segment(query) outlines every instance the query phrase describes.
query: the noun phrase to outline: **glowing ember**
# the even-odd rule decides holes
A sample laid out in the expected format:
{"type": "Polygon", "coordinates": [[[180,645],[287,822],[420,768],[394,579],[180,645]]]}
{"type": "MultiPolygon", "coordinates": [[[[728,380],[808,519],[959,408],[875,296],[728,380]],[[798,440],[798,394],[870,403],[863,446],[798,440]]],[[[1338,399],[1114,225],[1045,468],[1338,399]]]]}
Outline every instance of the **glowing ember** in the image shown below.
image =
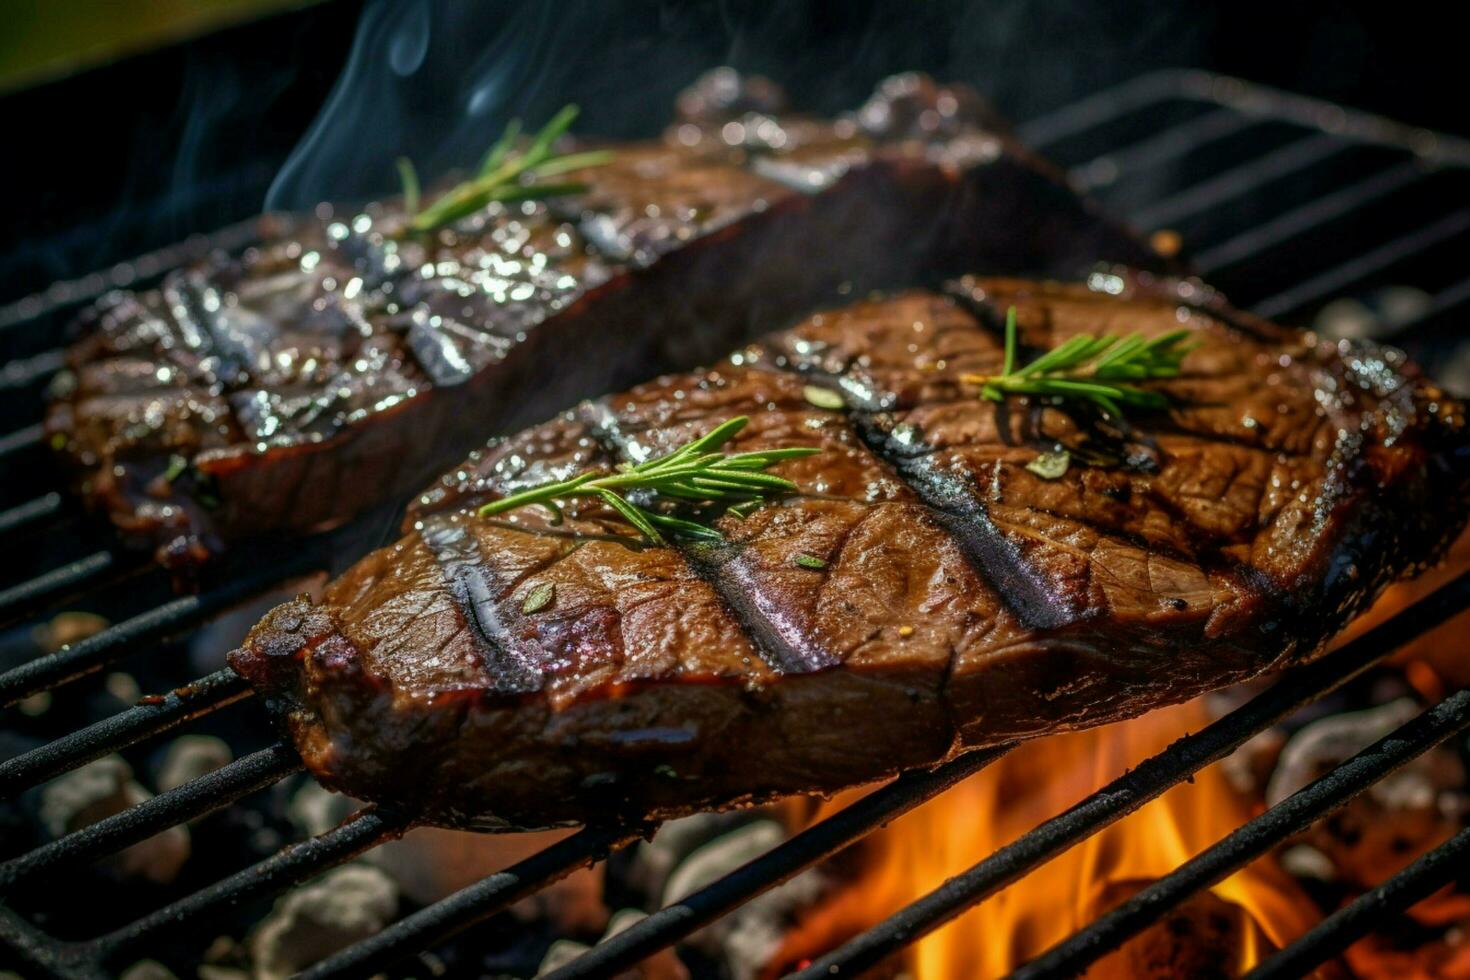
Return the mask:
{"type": "MultiPolygon", "coordinates": [[[[1189,731],[1203,727],[1209,720],[1201,701],[1195,701],[1104,728],[1046,738],[1025,744],[988,769],[888,826],[864,843],[855,881],[794,929],[776,964],[799,962],[840,944],[1076,802],[1189,731]]],[[[1089,839],[910,948],[906,967],[919,980],[998,977],[1035,957],[1117,902],[1119,892],[1163,875],[1253,817],[1252,805],[1233,791],[1217,767],[1211,767],[1136,813],[1089,839]]],[[[1277,948],[1309,928],[1319,917],[1313,904],[1269,858],[1223,881],[1212,890],[1218,906],[1244,909],[1236,938],[1240,968],[1249,968],[1264,948],[1277,948]]],[[[809,819],[818,819],[852,801],[849,795],[822,805],[809,819]]]]}

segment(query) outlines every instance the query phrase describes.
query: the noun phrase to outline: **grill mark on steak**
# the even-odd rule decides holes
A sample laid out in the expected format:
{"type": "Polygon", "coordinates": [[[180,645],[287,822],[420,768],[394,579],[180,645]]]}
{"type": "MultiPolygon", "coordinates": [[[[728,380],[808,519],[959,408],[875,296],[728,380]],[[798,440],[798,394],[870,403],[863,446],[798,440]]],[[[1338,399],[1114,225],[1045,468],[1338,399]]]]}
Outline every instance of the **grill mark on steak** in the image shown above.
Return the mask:
{"type": "Polygon", "coordinates": [[[921,500],[938,512],[938,522],[958,543],[975,568],[1008,603],[1019,612],[1026,625],[1038,628],[1057,628],[1073,620],[1073,614],[1061,606],[1053,590],[1035,574],[1035,567],[1024,561],[1014,543],[1005,538],[990,517],[987,507],[960,478],[939,471],[930,452],[912,456],[897,450],[898,440],[876,417],[868,416],[862,425],[866,439],[880,456],[889,460],[921,500]]]}
{"type": "MultiPolygon", "coordinates": [[[[837,374],[798,360],[800,351],[793,351],[775,363],[789,366],[798,375],[826,377],[854,403],[853,424],[866,445],[904,481],[918,499],[935,512],[935,521],[955,540],[974,568],[1029,626],[1036,628],[1058,628],[1074,620],[1076,615],[1059,601],[1059,597],[1022,557],[1014,542],[1007,540],[992,521],[985,503],[974,494],[972,487],[957,475],[942,471],[934,465],[933,448],[907,438],[897,429],[891,414],[873,408],[892,405],[901,399],[896,391],[852,378],[849,372],[858,365],[855,357],[845,360],[843,373],[837,374]]],[[[994,348],[976,344],[971,351],[990,355],[994,348]]]]}
{"type": "Polygon", "coordinates": [[[430,516],[421,533],[441,567],[447,584],[467,625],[472,626],[488,671],[495,681],[495,690],[500,693],[519,694],[537,690],[540,686],[540,671],[535,664],[516,654],[514,637],[496,607],[495,596],[500,591],[499,584],[491,580],[477,544],[464,527],[453,524],[437,516],[430,516]]]}
{"type": "MultiPolygon", "coordinates": [[[[755,598],[749,582],[743,581],[734,565],[734,550],[731,546],[692,542],[674,536],[670,541],[697,574],[709,584],[748,637],[765,663],[774,671],[791,674],[804,673],[836,665],[841,662],[822,651],[804,652],[788,640],[755,598]]],[[[623,432],[615,414],[600,405],[588,407],[587,413],[594,432],[611,454],[625,462],[640,463],[653,454],[636,455],[636,442],[623,432]]]]}

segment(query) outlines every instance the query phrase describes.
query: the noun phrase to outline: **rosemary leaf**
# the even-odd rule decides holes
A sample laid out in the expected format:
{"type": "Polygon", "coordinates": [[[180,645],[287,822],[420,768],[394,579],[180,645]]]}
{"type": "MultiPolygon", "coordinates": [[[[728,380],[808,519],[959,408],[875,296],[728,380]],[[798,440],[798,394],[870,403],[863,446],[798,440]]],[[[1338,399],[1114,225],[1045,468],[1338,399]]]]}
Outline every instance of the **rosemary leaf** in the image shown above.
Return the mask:
{"type": "Polygon", "coordinates": [[[587,151],[557,156],[551,151],[555,142],[566,133],[578,113],[577,106],[567,105],[538,132],[524,151],[517,152],[515,146],[521,135],[520,120],[512,120],[499,138],[489,149],[472,177],[451,188],[421,210],[419,182],[411,161],[404,158],[397,162],[403,184],[409,231],[420,234],[435,231],[478,211],[491,203],[548,198],[585,192],[586,185],[574,182],[554,182],[547,179],[561,174],[607,164],[613,155],[605,150],[587,151]]]}
{"type": "Polygon", "coordinates": [[[1018,346],[1016,308],[1011,306],[1006,316],[1003,372],[996,375],[963,375],[964,382],[980,385],[981,398],[997,402],[1014,395],[1031,395],[1091,403],[1113,417],[1122,417],[1125,407],[1150,410],[1166,408],[1170,402],[1162,392],[1138,387],[1134,382],[1179,377],[1183,358],[1199,344],[1189,342],[1190,331],[1180,329],[1149,340],[1136,333],[1125,337],[1076,335],[1021,367],[1017,367],[1018,346]]]}
{"type": "Polygon", "coordinates": [[[399,157],[396,162],[403,189],[404,206],[406,215],[411,219],[418,213],[420,204],[420,186],[416,170],[411,160],[406,157],[399,157]]]}
{"type": "Polygon", "coordinates": [[[634,492],[675,502],[725,505],[738,512],[798,488],[792,481],[764,471],[781,461],[809,456],[821,451],[811,447],[790,447],[731,454],[720,451],[750,420],[743,416],[727,420],[709,432],[662,456],[608,472],[594,471],[529,489],[481,506],[479,516],[491,516],[537,503],[560,515],[558,500],[573,497],[596,498],[615,511],[652,543],[658,545],[666,543],[661,530],[685,537],[715,541],[723,540],[716,529],[708,525],[630,501],[624,494],[634,492]]]}
{"type": "Polygon", "coordinates": [[[477,175],[484,176],[499,168],[510,152],[521,133],[523,127],[519,118],[513,118],[507,125],[501,136],[488,150],[477,171],[477,175]]]}

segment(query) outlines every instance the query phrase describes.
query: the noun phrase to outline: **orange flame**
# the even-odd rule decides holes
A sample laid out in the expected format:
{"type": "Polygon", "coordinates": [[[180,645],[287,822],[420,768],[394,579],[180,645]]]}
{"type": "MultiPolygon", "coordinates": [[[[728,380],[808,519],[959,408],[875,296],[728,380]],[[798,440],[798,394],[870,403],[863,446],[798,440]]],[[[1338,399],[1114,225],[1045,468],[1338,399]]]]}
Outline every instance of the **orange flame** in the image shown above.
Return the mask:
{"type": "MultiPolygon", "coordinates": [[[[1024,744],[995,764],[871,836],[864,845],[856,880],[794,929],[778,961],[788,963],[817,955],[877,922],[1076,802],[1189,731],[1203,727],[1209,720],[1201,700],[1102,728],[1051,737],[1024,744]]],[[[1163,876],[1255,815],[1216,767],[1212,767],[1054,860],[909,948],[906,967],[919,980],[996,977],[1015,969],[1097,917],[1120,885],[1163,876]]],[[[1317,920],[1316,908],[1268,857],[1214,886],[1214,894],[1249,913],[1244,948],[1233,952],[1243,969],[1257,961],[1262,945],[1276,949],[1307,929],[1317,920]]],[[[853,799],[848,795],[819,806],[810,819],[820,819],[853,799]]]]}

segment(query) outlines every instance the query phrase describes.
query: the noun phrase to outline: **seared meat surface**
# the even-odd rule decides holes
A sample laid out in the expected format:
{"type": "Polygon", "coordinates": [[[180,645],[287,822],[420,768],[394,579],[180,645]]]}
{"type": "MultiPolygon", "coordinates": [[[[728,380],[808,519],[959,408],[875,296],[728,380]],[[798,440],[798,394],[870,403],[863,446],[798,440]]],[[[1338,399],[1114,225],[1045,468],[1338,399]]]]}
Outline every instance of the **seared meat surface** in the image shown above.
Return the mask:
{"type": "Polygon", "coordinates": [[[1391,349],[1301,334],[1234,312],[1201,286],[1101,272],[1083,286],[972,278],[941,292],[906,292],[815,315],[700,372],[665,376],[486,445],[415,500],[400,541],[365,558],[314,600],[303,596],[272,611],[230,658],[286,723],[310,768],[326,785],[460,827],[537,827],[620,817],[660,817],[860,784],[981,746],[1118,720],[1307,658],[1389,581],[1431,562],[1464,523],[1470,468],[1464,410],[1391,349]],[[710,514],[725,542],[646,546],[614,512],[577,500],[558,525],[539,507],[481,519],[477,505],[530,486],[663,453],[739,414],[751,417],[731,450],[814,445],[821,453],[777,466],[801,491],[741,517],[710,514]],[[1080,333],[1159,334],[1185,326],[1200,340],[1177,380],[1148,382],[1173,397],[1169,410],[1135,414],[1125,429],[1072,407],[1021,399],[986,402],[960,376],[1001,368],[1003,312],[1012,305],[1032,354],[1080,333]],[[1039,477],[1025,465],[1060,443],[1075,459],[1058,479],[1039,477]]]}
{"type": "Polygon", "coordinates": [[[996,132],[975,96],[911,76],[892,80],[853,115],[829,121],[788,113],[770,83],[745,83],[729,72],[713,74],[680,100],[680,117],[662,140],[614,147],[613,163],[566,176],[589,185],[588,193],[543,204],[492,205],[428,239],[403,235],[404,215],[393,203],[267,221],[262,243],[170,274],[156,291],[114,294],[84,317],[86,331],[52,397],[47,434],[74,464],[85,496],[133,538],[157,547],[160,560],[177,567],[202,560],[226,541],[266,530],[298,532],[335,525],[384,501],[401,499],[493,432],[508,431],[582,398],[668,370],[706,362],[759,332],[779,327],[839,296],[975,269],[1075,274],[1099,259],[1151,264],[1159,261],[1122,230],[1100,218],[1048,168],[996,132]]]}

